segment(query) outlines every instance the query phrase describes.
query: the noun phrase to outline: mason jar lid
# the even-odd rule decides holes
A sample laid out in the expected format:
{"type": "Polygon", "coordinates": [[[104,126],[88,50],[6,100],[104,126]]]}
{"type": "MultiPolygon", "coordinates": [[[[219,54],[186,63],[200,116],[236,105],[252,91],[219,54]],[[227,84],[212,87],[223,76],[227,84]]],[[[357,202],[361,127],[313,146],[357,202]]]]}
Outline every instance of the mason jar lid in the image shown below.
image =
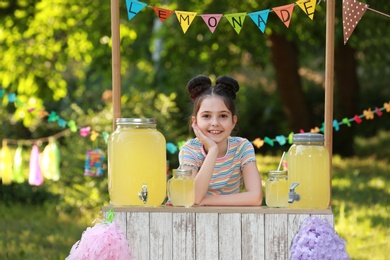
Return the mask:
{"type": "Polygon", "coordinates": [[[175,171],[177,176],[188,174],[192,174],[192,173],[191,169],[182,169],[179,168],[174,170],[175,171]]]}
{"type": "Polygon", "coordinates": [[[155,119],[153,118],[117,118],[116,120],[116,124],[118,125],[129,124],[139,126],[155,126],[157,123],[155,119]]]}
{"type": "Polygon", "coordinates": [[[298,134],[294,134],[292,139],[294,143],[298,142],[324,142],[324,136],[323,134],[315,133],[296,133],[298,134]]]}
{"type": "Polygon", "coordinates": [[[269,177],[278,177],[287,176],[287,171],[283,170],[270,170],[268,173],[269,177]]]}

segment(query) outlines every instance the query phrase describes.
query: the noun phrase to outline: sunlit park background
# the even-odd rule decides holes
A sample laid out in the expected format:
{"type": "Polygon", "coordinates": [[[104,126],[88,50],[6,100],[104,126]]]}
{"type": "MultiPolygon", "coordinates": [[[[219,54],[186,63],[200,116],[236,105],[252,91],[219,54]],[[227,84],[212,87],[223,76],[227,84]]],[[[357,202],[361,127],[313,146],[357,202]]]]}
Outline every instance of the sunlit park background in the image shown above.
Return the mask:
{"type": "MultiPolygon", "coordinates": [[[[83,176],[87,150],[99,148],[106,151],[105,135],[112,131],[112,93],[110,1],[94,0],[0,0],[0,108],[2,151],[6,145],[13,155],[19,146],[23,148],[22,162],[24,179],[4,186],[3,179],[0,189],[0,259],[64,259],[69,253],[71,247],[100,214],[101,206],[108,204],[107,173],[100,177],[83,176]],[[37,144],[41,152],[48,143],[48,136],[55,139],[61,152],[60,177],[57,181],[46,179],[41,186],[31,186],[28,181],[30,153],[33,145],[37,144]]],[[[267,9],[293,3],[285,0],[144,1],[148,5],[137,15],[128,21],[126,2],[120,0],[122,117],[153,117],[157,119],[157,127],[174,147],[191,136],[187,123],[190,110],[190,101],[185,88],[187,81],[195,75],[204,74],[214,79],[219,75],[228,75],[238,78],[241,87],[238,94],[239,124],[238,134],[252,141],[265,141],[256,147],[258,166],[264,181],[268,171],[277,167],[282,152],[288,150],[289,144],[280,143],[276,137],[287,136],[293,132],[321,129],[324,118],[324,91],[326,8],[324,1],[319,1],[312,20],[296,5],[288,28],[273,12],[269,13],[266,29],[263,34],[247,16],[239,34],[224,17],[213,34],[199,16],[195,18],[185,34],[174,14],[163,22],[159,21],[151,6],[202,13],[229,14],[267,9]]],[[[335,229],[346,242],[350,259],[386,259],[390,245],[390,165],[390,53],[387,49],[390,45],[390,7],[386,1],[362,1],[383,14],[367,10],[347,43],[343,43],[342,1],[336,1],[335,36],[334,119],[336,123],[333,132],[333,183],[332,208],[335,218],[335,229]]],[[[170,168],[177,167],[177,151],[166,150],[170,168]]]]}

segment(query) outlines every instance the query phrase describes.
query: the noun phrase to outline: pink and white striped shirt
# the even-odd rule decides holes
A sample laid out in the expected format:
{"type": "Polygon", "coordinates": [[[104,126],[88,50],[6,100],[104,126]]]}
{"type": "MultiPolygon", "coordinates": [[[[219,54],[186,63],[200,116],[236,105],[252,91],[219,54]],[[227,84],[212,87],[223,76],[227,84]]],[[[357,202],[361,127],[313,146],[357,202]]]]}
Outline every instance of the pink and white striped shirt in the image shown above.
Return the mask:
{"type": "MultiPolygon", "coordinates": [[[[228,147],[227,152],[224,157],[217,158],[207,195],[229,194],[238,193],[243,189],[243,180],[242,171],[246,164],[253,161],[256,162],[254,150],[253,146],[247,139],[239,137],[228,137],[228,147]]],[[[199,170],[206,156],[203,146],[196,137],[186,142],[181,149],[179,156],[180,164],[181,165],[189,166],[199,170]]]]}

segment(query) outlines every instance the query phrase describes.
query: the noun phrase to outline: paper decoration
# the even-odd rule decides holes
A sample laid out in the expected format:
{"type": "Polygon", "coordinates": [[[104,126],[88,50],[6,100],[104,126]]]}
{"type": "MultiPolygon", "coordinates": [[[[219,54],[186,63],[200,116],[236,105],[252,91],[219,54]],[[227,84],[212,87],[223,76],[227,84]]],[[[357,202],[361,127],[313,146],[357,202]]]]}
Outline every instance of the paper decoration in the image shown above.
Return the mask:
{"type": "Polygon", "coordinates": [[[56,122],[59,118],[59,116],[55,113],[57,112],[51,111],[47,120],[49,122],[56,122]]]}
{"type": "Polygon", "coordinates": [[[295,5],[293,4],[289,4],[287,5],[281,6],[273,8],[272,9],[277,15],[279,18],[285,25],[288,28],[290,24],[292,17],[292,13],[295,5]]]}
{"type": "Polygon", "coordinates": [[[155,7],[152,7],[160,21],[163,22],[168,18],[175,12],[172,11],[167,9],[155,7]]]}
{"type": "Polygon", "coordinates": [[[122,260],[132,259],[132,258],[128,243],[126,239],[126,234],[121,230],[120,226],[113,222],[114,214],[112,208],[107,214],[107,221],[95,224],[95,226],[87,228],[82,234],[81,239],[74,244],[71,249],[70,254],[65,260],[82,260],[99,259],[122,260]]]}
{"type": "Polygon", "coordinates": [[[15,153],[13,163],[13,178],[16,183],[22,183],[25,181],[25,177],[24,172],[25,168],[23,162],[23,148],[20,144],[15,151],[15,153]]]}
{"type": "Polygon", "coordinates": [[[372,111],[371,112],[371,108],[368,109],[363,111],[363,113],[365,117],[367,120],[371,120],[374,119],[374,115],[372,111]]]}
{"type": "Polygon", "coordinates": [[[246,12],[241,13],[227,14],[224,15],[225,17],[229,22],[236,32],[238,34],[239,34],[243,26],[245,20],[246,14],[246,12]]]}
{"type": "Polygon", "coordinates": [[[317,0],[309,0],[307,1],[297,1],[296,3],[305,13],[311,20],[313,20],[315,11],[316,3],[317,0]]]}
{"type": "Polygon", "coordinates": [[[50,180],[57,181],[60,179],[60,152],[55,139],[53,138],[49,138],[49,142],[40,155],[40,166],[41,172],[44,177],[45,178],[50,180]]]}
{"type": "Polygon", "coordinates": [[[136,1],[126,0],[127,11],[128,15],[128,20],[130,20],[142,10],[147,4],[140,2],[136,1]]]}
{"type": "Polygon", "coordinates": [[[355,29],[358,23],[364,14],[368,7],[368,5],[362,3],[355,0],[343,0],[343,15],[342,13],[343,21],[344,43],[345,44],[346,44],[352,33],[355,29]]]}
{"type": "Polygon", "coordinates": [[[91,128],[92,127],[85,127],[81,129],[80,130],[80,136],[85,137],[86,137],[90,134],[91,128]]]}
{"type": "Polygon", "coordinates": [[[267,22],[270,9],[266,9],[266,10],[259,11],[250,13],[248,13],[248,15],[260,30],[263,34],[265,31],[265,30],[267,22]]]}
{"type": "Polygon", "coordinates": [[[220,20],[223,15],[221,14],[203,14],[199,16],[201,16],[203,20],[206,24],[211,32],[214,33],[215,30],[218,25],[220,20]]]}
{"type": "Polygon", "coordinates": [[[308,259],[327,259],[348,260],[349,258],[346,249],[346,243],[337,233],[328,221],[315,216],[310,216],[303,221],[298,232],[294,236],[291,246],[291,260],[308,259]]]}
{"type": "Polygon", "coordinates": [[[260,139],[261,138],[257,138],[252,142],[255,147],[259,149],[260,148],[264,145],[264,140],[260,139]]]}
{"type": "Polygon", "coordinates": [[[87,152],[84,170],[84,175],[86,176],[99,177],[103,176],[103,168],[104,158],[105,160],[104,152],[100,149],[94,149],[92,150],[88,150],[87,152]]]}
{"type": "Polygon", "coordinates": [[[185,34],[186,32],[192,23],[194,19],[195,18],[197,13],[195,12],[177,11],[175,11],[176,16],[182,29],[185,34]]]}
{"type": "Polygon", "coordinates": [[[178,149],[172,142],[168,142],[166,145],[166,147],[167,151],[171,154],[175,154],[178,150],[178,149]]]}
{"type": "Polygon", "coordinates": [[[5,185],[9,185],[12,183],[13,175],[12,167],[13,161],[12,155],[11,151],[6,142],[3,142],[3,145],[0,152],[0,176],[2,180],[2,184],[5,185]]]}
{"type": "Polygon", "coordinates": [[[43,184],[44,182],[44,180],[40,169],[39,162],[39,158],[40,154],[38,146],[36,144],[32,147],[31,156],[30,154],[29,173],[29,184],[33,186],[39,186],[43,184]]]}

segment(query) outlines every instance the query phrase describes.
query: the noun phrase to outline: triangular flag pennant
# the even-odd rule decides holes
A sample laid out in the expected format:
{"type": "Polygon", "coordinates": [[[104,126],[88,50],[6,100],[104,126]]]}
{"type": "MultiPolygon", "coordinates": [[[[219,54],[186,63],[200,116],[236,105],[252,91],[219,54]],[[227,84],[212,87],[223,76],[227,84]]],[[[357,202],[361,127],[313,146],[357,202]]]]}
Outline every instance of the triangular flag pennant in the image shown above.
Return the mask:
{"type": "Polygon", "coordinates": [[[290,24],[292,17],[292,13],[295,5],[293,4],[289,4],[287,5],[281,6],[273,8],[272,9],[278,16],[280,19],[285,25],[288,28],[290,24]]]}
{"type": "Polygon", "coordinates": [[[346,43],[362,17],[367,9],[368,9],[368,5],[362,3],[355,0],[343,0],[343,24],[344,40],[344,44],[347,44],[346,43]]]}
{"type": "Polygon", "coordinates": [[[201,15],[200,15],[208,27],[213,34],[220,20],[223,15],[221,14],[203,14],[201,15]]]}
{"type": "Polygon", "coordinates": [[[130,0],[126,0],[127,11],[128,15],[128,20],[130,20],[140,12],[147,4],[142,2],[134,1],[130,0]]]}
{"type": "Polygon", "coordinates": [[[196,16],[197,13],[195,12],[177,11],[175,11],[177,18],[179,22],[184,33],[186,33],[186,32],[190,26],[196,16]]]}
{"type": "Polygon", "coordinates": [[[261,31],[263,33],[265,32],[265,28],[267,23],[268,16],[270,11],[270,9],[266,9],[266,10],[257,11],[257,12],[248,13],[248,15],[253,21],[256,25],[261,31]]]}
{"type": "Polygon", "coordinates": [[[158,17],[161,22],[164,22],[168,17],[169,19],[170,15],[174,12],[171,10],[155,7],[152,7],[158,17]]]}
{"type": "Polygon", "coordinates": [[[305,13],[312,21],[314,17],[314,15],[315,9],[317,0],[308,0],[306,1],[297,1],[296,3],[305,13]]]}
{"type": "Polygon", "coordinates": [[[232,26],[237,33],[238,34],[239,34],[243,26],[245,18],[247,13],[245,12],[241,13],[228,14],[224,15],[232,26]]]}

